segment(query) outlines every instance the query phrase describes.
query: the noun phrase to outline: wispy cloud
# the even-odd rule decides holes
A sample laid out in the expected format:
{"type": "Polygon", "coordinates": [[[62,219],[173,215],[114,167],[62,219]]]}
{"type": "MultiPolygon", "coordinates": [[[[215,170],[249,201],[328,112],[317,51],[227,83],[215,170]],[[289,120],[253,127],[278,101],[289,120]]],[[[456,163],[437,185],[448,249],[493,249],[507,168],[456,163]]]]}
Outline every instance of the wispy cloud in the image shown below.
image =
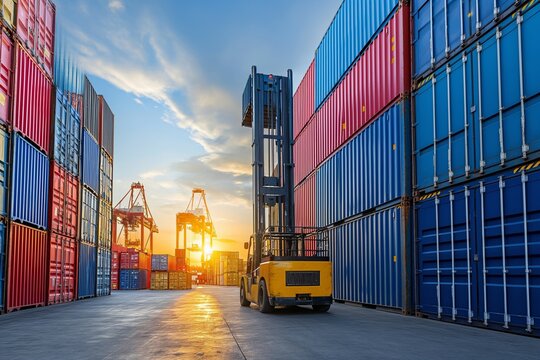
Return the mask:
{"type": "Polygon", "coordinates": [[[121,10],[124,9],[125,6],[122,0],[109,0],[108,5],[109,9],[114,12],[115,11],[121,10]]]}
{"type": "Polygon", "coordinates": [[[163,176],[163,172],[154,170],[146,172],[140,174],[140,178],[144,180],[149,180],[154,179],[158,177],[163,176]]]}
{"type": "Polygon", "coordinates": [[[142,105],[143,103],[141,99],[136,97],[135,99],[134,97],[134,100],[137,104],[142,105]]]}

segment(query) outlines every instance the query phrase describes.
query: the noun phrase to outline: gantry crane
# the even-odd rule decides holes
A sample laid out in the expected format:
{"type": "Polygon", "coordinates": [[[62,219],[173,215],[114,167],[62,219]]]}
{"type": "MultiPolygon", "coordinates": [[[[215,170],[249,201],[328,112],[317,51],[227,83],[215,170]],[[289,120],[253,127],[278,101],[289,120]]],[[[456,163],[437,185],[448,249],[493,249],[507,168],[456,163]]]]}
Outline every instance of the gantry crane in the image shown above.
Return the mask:
{"type": "Polygon", "coordinates": [[[153,234],[159,232],[148,205],[145,192],[144,185],[139,182],[132,184],[129,191],[126,193],[114,208],[113,213],[113,223],[112,221],[114,240],[116,245],[122,236],[124,240],[124,246],[132,248],[140,248],[140,251],[153,253],[153,234]],[[129,238],[129,232],[140,231],[140,238],[132,239],[129,238]],[[120,233],[117,232],[117,227],[119,223],[121,226],[120,233]],[[145,230],[147,230],[147,238],[145,238],[145,230]]]}
{"type": "Polygon", "coordinates": [[[187,235],[188,227],[194,234],[200,234],[202,238],[201,247],[199,248],[196,244],[192,244],[189,250],[194,251],[202,251],[202,263],[206,260],[205,256],[206,238],[208,236],[210,243],[210,247],[212,247],[213,238],[216,237],[216,231],[211,216],[206,197],[205,189],[195,188],[192,192],[191,198],[185,211],[176,214],[176,248],[179,249],[180,236],[180,232],[183,232],[183,239],[185,252],[185,256],[188,256],[187,239],[187,235]]]}

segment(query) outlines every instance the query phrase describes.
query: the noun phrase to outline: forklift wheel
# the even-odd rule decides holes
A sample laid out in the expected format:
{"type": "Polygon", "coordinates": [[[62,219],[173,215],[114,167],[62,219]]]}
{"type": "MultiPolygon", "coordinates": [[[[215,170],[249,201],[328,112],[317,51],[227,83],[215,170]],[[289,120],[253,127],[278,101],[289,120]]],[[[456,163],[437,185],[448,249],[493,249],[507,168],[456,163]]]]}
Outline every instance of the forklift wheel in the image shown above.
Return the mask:
{"type": "Polygon", "coordinates": [[[268,297],[266,285],[264,280],[260,280],[259,290],[259,294],[258,298],[259,306],[259,311],[262,313],[268,313],[273,312],[274,308],[270,303],[268,297]]]}
{"type": "Polygon", "coordinates": [[[249,307],[250,305],[250,301],[247,300],[246,295],[246,291],[244,286],[244,282],[242,281],[240,289],[240,302],[241,306],[245,307],[249,307]]]}
{"type": "Polygon", "coordinates": [[[329,310],[331,305],[314,305],[312,306],[314,311],[319,313],[323,313],[328,311],[329,310]]]}

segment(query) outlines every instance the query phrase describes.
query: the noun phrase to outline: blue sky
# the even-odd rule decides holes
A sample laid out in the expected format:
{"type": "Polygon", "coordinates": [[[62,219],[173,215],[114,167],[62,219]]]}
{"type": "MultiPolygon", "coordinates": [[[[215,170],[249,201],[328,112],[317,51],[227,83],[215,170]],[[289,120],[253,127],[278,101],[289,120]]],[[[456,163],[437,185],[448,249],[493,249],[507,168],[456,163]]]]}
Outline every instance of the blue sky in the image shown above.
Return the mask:
{"type": "Polygon", "coordinates": [[[150,206],[160,230],[156,243],[157,252],[174,252],[174,215],[186,207],[193,187],[205,187],[218,235],[217,246],[225,250],[239,250],[251,233],[250,166],[249,130],[241,127],[241,95],[252,65],[257,65],[260,72],[282,74],[292,68],[297,86],[312,59],[316,48],[342,0],[157,0],[153,1],[131,0],[57,0],[57,28],[62,34],[66,47],[72,51],[80,67],[88,73],[97,91],[105,96],[116,117],[114,173],[114,196],[117,201],[126,192],[133,181],[142,181],[148,193],[150,206]]]}

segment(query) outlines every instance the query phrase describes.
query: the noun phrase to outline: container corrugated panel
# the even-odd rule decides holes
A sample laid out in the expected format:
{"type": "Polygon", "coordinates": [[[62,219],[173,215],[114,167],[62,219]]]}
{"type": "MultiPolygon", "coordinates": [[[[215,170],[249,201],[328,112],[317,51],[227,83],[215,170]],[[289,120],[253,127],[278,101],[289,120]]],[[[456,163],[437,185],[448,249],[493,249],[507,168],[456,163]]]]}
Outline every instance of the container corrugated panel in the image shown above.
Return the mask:
{"type": "Polygon", "coordinates": [[[97,256],[97,250],[95,246],[79,243],[78,279],[78,298],[94,297],[96,294],[97,256]]]}
{"type": "Polygon", "coordinates": [[[342,4],[316,51],[315,60],[315,108],[319,107],[357,57],[370,42],[398,5],[398,0],[345,0],[342,4]]]}
{"type": "Polygon", "coordinates": [[[151,270],[156,271],[175,271],[176,269],[176,258],[172,256],[164,254],[154,254],[151,259],[152,263],[152,266],[151,270]]]}
{"type": "Polygon", "coordinates": [[[50,237],[49,258],[49,275],[48,298],[48,304],[54,304],[63,303],[75,300],[76,296],[75,292],[76,284],[77,250],[77,243],[75,238],[64,236],[51,231],[50,237]]]}
{"type": "Polygon", "coordinates": [[[97,194],[99,194],[100,188],[99,189],[100,175],[100,162],[101,158],[99,145],[90,133],[83,129],[82,144],[82,182],[95,192],[97,194]]]}
{"type": "Polygon", "coordinates": [[[404,244],[401,232],[403,219],[401,207],[394,207],[361,218],[329,230],[329,235],[333,273],[334,299],[353,302],[395,308],[403,308],[404,278],[402,268],[407,260],[403,255],[404,244]]]}
{"type": "Polygon", "coordinates": [[[98,231],[97,227],[98,223],[98,210],[99,203],[97,197],[86,188],[84,186],[82,190],[81,207],[81,220],[80,239],[81,241],[95,246],[97,241],[98,231]]]}
{"type": "Polygon", "coordinates": [[[99,98],[100,111],[99,112],[99,131],[100,133],[99,138],[100,144],[110,157],[113,158],[114,156],[114,115],[104,97],[100,95],[99,98]]]}
{"type": "Polygon", "coordinates": [[[151,276],[151,287],[149,287],[153,290],[167,290],[168,288],[168,272],[166,271],[152,271],[151,276]]]}
{"type": "Polygon", "coordinates": [[[98,246],[97,269],[97,285],[96,292],[97,296],[103,296],[110,295],[111,287],[111,251],[108,249],[104,249],[98,246]]]}
{"type": "Polygon", "coordinates": [[[83,97],[83,122],[84,126],[92,135],[95,139],[99,139],[99,101],[98,96],[90,81],[85,77],[83,97]]]}
{"type": "MultiPolygon", "coordinates": [[[[11,105],[13,89],[12,88],[12,83],[13,61],[12,57],[13,47],[13,42],[5,31],[1,31],[0,61],[0,121],[7,124],[11,123],[11,105]]],[[[4,4],[4,11],[6,6],[4,4]]]]}
{"type": "Polygon", "coordinates": [[[7,294],[7,311],[18,310],[27,307],[45,305],[46,300],[47,276],[47,247],[48,241],[46,232],[12,222],[10,227],[8,244],[8,268],[7,275],[8,277],[6,290],[7,294]]]}
{"type": "Polygon", "coordinates": [[[316,227],[316,176],[314,172],[312,175],[307,178],[304,182],[295,188],[294,193],[295,217],[295,227],[316,227]]]}
{"type": "Polygon", "coordinates": [[[317,192],[318,226],[325,226],[396,200],[410,193],[409,169],[406,157],[409,153],[406,147],[405,132],[408,127],[408,107],[406,101],[395,105],[386,112],[349,142],[319,168],[317,172],[317,192]]]}
{"type": "Polygon", "coordinates": [[[68,98],[62,94],[61,90],[56,90],[56,103],[54,123],[54,160],[75,176],[79,176],[80,142],[80,131],[81,125],[78,113],[72,106],[68,98]]]}
{"type": "Polygon", "coordinates": [[[17,49],[15,76],[15,90],[13,100],[13,117],[12,124],[15,129],[19,131],[48,155],[50,150],[51,112],[52,83],[23,48],[19,45],[17,49]]]}
{"type": "Polygon", "coordinates": [[[120,255],[120,269],[140,269],[151,270],[151,258],[145,253],[137,251],[131,249],[127,252],[122,252],[120,255]]]}
{"type": "Polygon", "coordinates": [[[56,233],[70,237],[77,237],[78,222],[79,190],[79,182],[77,178],[71,175],[62,167],[53,161],[51,181],[52,186],[50,208],[51,206],[50,221],[50,229],[56,233]]]}
{"type": "Polygon", "coordinates": [[[47,229],[48,225],[49,171],[49,159],[41,152],[16,132],[13,139],[14,144],[12,180],[11,199],[11,219],[36,226],[42,229],[47,229]]]}
{"type": "Polygon", "coordinates": [[[6,216],[8,211],[7,206],[8,190],[7,186],[8,182],[9,154],[9,145],[10,135],[4,130],[0,129],[0,216],[6,216]]]}
{"type": "Polygon", "coordinates": [[[314,99],[315,93],[314,84],[315,86],[314,59],[308,68],[293,97],[293,118],[294,122],[293,127],[293,133],[295,139],[311,118],[315,110],[314,99]]]}
{"type": "Polygon", "coordinates": [[[519,0],[473,1],[446,0],[442,1],[426,0],[412,0],[414,28],[413,32],[414,58],[415,62],[414,75],[418,76],[434,68],[462,46],[473,40],[473,36],[480,34],[492,25],[495,20],[500,20],[519,0]]]}
{"type": "Polygon", "coordinates": [[[6,265],[7,261],[6,250],[6,226],[4,223],[0,223],[0,310],[4,310],[4,292],[6,281],[6,265]]]}
{"type": "Polygon", "coordinates": [[[28,48],[51,79],[53,75],[55,34],[55,15],[56,11],[55,6],[50,0],[17,0],[17,34],[22,43],[28,48]]]}
{"type": "MultiPolygon", "coordinates": [[[[320,156],[317,155],[320,151],[317,146],[314,149],[314,144],[318,144],[319,133],[318,124],[316,118],[317,114],[316,114],[294,141],[293,149],[294,173],[294,180],[295,186],[301,183],[317,166],[320,156]]],[[[324,138],[324,135],[319,137],[324,138]]]]}
{"type": "Polygon", "coordinates": [[[124,269],[120,271],[120,290],[139,290],[147,288],[147,284],[148,270],[134,270],[124,269]]]}
{"type": "Polygon", "coordinates": [[[538,158],[540,150],[540,123],[534,120],[540,116],[540,82],[530,80],[540,78],[540,71],[535,62],[540,52],[540,44],[535,36],[540,30],[540,4],[527,7],[522,15],[510,18],[501,23],[498,27],[479,39],[478,43],[468,48],[461,54],[452,59],[446,66],[424,81],[414,95],[416,112],[415,127],[415,152],[416,174],[415,186],[420,189],[446,185],[450,182],[466,181],[468,177],[500,170],[525,160],[538,158]]]}
{"type": "Polygon", "coordinates": [[[98,236],[98,242],[99,246],[103,248],[110,249],[112,244],[112,206],[100,199],[99,221],[98,225],[99,229],[98,236]]]}
{"type": "Polygon", "coordinates": [[[446,319],[483,324],[501,330],[507,327],[519,332],[539,332],[533,325],[540,323],[540,232],[540,161],[523,166],[519,166],[502,173],[421,196],[416,203],[416,222],[418,305],[418,312],[446,319]]]}
{"type": "Polygon", "coordinates": [[[10,28],[13,29],[15,28],[15,20],[16,22],[15,15],[16,11],[15,10],[16,2],[13,0],[3,0],[2,2],[1,0],[2,18],[3,22],[10,28]]]}
{"type": "Polygon", "coordinates": [[[100,198],[110,204],[112,203],[113,181],[112,179],[113,175],[113,167],[112,160],[106,152],[102,148],[101,152],[100,171],[100,198]]]}

